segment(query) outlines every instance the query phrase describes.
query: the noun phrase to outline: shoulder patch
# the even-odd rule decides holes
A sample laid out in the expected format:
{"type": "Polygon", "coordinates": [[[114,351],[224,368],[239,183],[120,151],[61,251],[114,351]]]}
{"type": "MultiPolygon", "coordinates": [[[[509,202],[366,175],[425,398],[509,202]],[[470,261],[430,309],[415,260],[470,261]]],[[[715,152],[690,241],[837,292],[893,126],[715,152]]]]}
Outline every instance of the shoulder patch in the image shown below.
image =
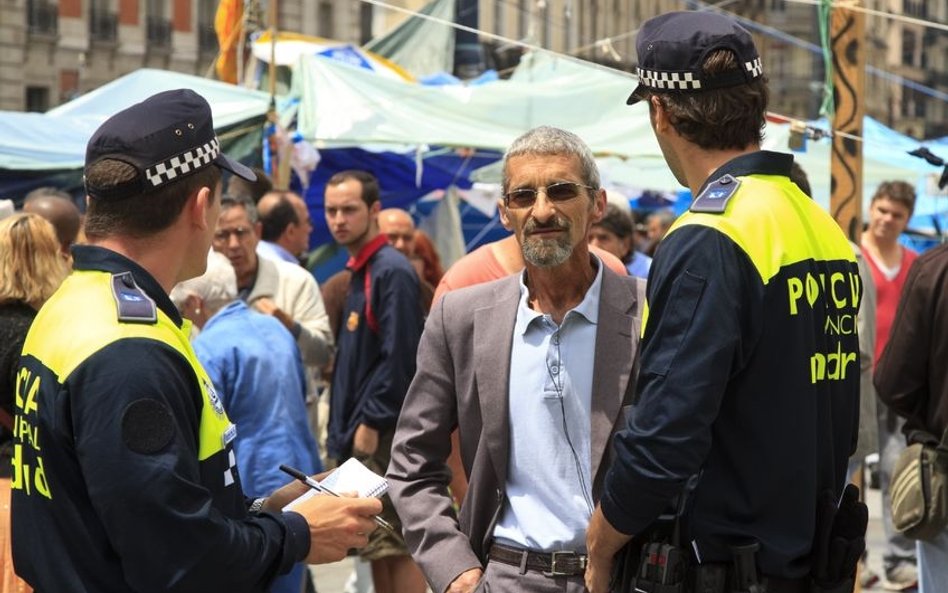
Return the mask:
{"type": "Polygon", "coordinates": [[[719,214],[724,212],[730,199],[734,194],[742,182],[729,174],[725,175],[711,183],[704,190],[693,202],[689,210],[695,212],[719,214]]]}
{"type": "Polygon", "coordinates": [[[124,410],[121,421],[122,437],[127,448],[136,453],[147,455],[158,453],[170,443],[175,433],[175,429],[172,415],[168,408],[163,402],[152,399],[140,399],[130,403],[124,410]]]}
{"type": "Polygon", "coordinates": [[[124,272],[119,274],[113,274],[111,282],[113,297],[115,299],[119,322],[153,324],[157,322],[157,306],[153,299],[137,286],[131,272],[124,272]]]}

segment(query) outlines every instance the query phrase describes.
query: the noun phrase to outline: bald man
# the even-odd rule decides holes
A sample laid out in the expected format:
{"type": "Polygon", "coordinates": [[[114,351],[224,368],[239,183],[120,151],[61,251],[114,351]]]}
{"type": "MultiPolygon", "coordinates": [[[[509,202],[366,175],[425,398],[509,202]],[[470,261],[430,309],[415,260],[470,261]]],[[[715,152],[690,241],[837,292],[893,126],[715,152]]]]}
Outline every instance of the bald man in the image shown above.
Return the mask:
{"type": "Polygon", "coordinates": [[[304,200],[295,192],[283,190],[277,190],[266,193],[257,204],[260,221],[262,226],[261,239],[257,246],[257,253],[267,258],[299,264],[299,259],[309,248],[310,235],[313,229],[308,208],[304,200]]]}
{"type": "Polygon", "coordinates": [[[76,241],[81,224],[81,215],[69,194],[53,187],[42,187],[34,190],[27,194],[24,202],[23,211],[29,213],[37,214],[50,222],[54,227],[63,253],[68,255],[71,247],[76,241]]]}
{"type": "Polygon", "coordinates": [[[427,313],[431,307],[435,291],[435,287],[425,280],[424,267],[424,261],[415,255],[415,224],[413,218],[407,211],[397,208],[388,208],[380,211],[378,218],[380,233],[387,236],[390,244],[407,257],[414,267],[420,282],[420,297],[423,310],[427,313]]]}
{"type": "Polygon", "coordinates": [[[390,244],[410,259],[414,256],[415,247],[414,238],[415,226],[414,221],[410,214],[404,210],[397,208],[383,209],[379,214],[379,219],[380,232],[388,237],[390,244]]]}

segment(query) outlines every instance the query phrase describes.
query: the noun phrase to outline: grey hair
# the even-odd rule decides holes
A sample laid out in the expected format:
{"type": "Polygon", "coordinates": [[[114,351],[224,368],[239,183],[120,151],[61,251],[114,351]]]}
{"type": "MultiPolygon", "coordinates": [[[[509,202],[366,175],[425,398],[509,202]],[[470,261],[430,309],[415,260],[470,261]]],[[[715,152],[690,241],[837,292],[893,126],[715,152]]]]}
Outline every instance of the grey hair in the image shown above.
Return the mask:
{"type": "Polygon", "coordinates": [[[649,216],[649,220],[654,219],[658,220],[666,230],[673,224],[676,219],[676,215],[672,210],[665,208],[655,211],[649,216]]]}
{"type": "Polygon", "coordinates": [[[503,192],[507,192],[509,185],[508,165],[510,158],[527,155],[556,156],[574,156],[578,158],[582,167],[581,176],[584,184],[596,188],[600,188],[600,175],[592,151],[580,137],[571,132],[550,126],[539,126],[528,131],[513,141],[504,155],[503,164],[503,192]]]}
{"type": "Polygon", "coordinates": [[[180,309],[188,297],[192,295],[200,297],[205,303],[204,307],[211,312],[215,312],[222,307],[236,299],[238,292],[236,274],[230,262],[227,257],[212,250],[208,255],[206,272],[201,276],[178,283],[172,290],[169,296],[174,305],[180,309]]]}
{"type": "Polygon", "coordinates": [[[258,210],[251,197],[243,194],[237,195],[224,195],[221,199],[221,211],[222,213],[234,207],[243,207],[250,223],[254,226],[259,220],[259,215],[258,210]]]}

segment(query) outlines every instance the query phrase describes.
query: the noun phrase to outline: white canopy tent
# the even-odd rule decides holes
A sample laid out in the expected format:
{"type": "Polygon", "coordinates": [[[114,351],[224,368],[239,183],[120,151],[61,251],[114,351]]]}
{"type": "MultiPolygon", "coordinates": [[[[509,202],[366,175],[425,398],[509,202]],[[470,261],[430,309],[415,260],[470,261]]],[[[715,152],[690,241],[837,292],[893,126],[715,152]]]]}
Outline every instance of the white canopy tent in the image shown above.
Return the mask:
{"type": "MultiPolygon", "coordinates": [[[[300,98],[298,130],[321,147],[346,146],[375,146],[390,149],[433,146],[468,146],[502,151],[517,135],[544,123],[573,131],[585,140],[597,155],[611,158],[606,161],[604,174],[620,185],[666,191],[682,189],[667,168],[651,130],[646,105],[627,106],[624,102],[637,81],[632,76],[569,58],[534,52],[526,57],[510,79],[473,86],[432,87],[378,78],[358,69],[313,56],[302,57],[296,68],[294,93],[300,98]]],[[[866,201],[880,182],[890,179],[904,179],[924,185],[922,178],[934,171],[928,164],[905,153],[920,144],[867,118],[865,125],[863,184],[866,201]]],[[[830,188],[830,140],[809,141],[807,151],[794,155],[808,174],[816,200],[828,208],[830,188]]],[[[788,153],[789,124],[769,124],[765,130],[764,148],[788,153]]],[[[919,214],[948,205],[921,197],[919,214]]]]}

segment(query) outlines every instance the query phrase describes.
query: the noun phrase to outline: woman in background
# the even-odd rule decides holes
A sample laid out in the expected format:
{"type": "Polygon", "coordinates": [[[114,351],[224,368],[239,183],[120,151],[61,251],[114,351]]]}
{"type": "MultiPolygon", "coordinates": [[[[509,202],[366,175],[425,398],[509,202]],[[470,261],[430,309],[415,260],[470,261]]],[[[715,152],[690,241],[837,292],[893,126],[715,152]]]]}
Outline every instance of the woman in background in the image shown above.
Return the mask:
{"type": "Polygon", "coordinates": [[[36,214],[15,214],[0,221],[0,549],[0,591],[19,593],[30,591],[29,587],[15,576],[12,561],[10,535],[11,460],[12,452],[15,381],[20,355],[27,332],[38,310],[59,286],[68,273],[67,256],[63,255],[53,225],[36,214]]]}

